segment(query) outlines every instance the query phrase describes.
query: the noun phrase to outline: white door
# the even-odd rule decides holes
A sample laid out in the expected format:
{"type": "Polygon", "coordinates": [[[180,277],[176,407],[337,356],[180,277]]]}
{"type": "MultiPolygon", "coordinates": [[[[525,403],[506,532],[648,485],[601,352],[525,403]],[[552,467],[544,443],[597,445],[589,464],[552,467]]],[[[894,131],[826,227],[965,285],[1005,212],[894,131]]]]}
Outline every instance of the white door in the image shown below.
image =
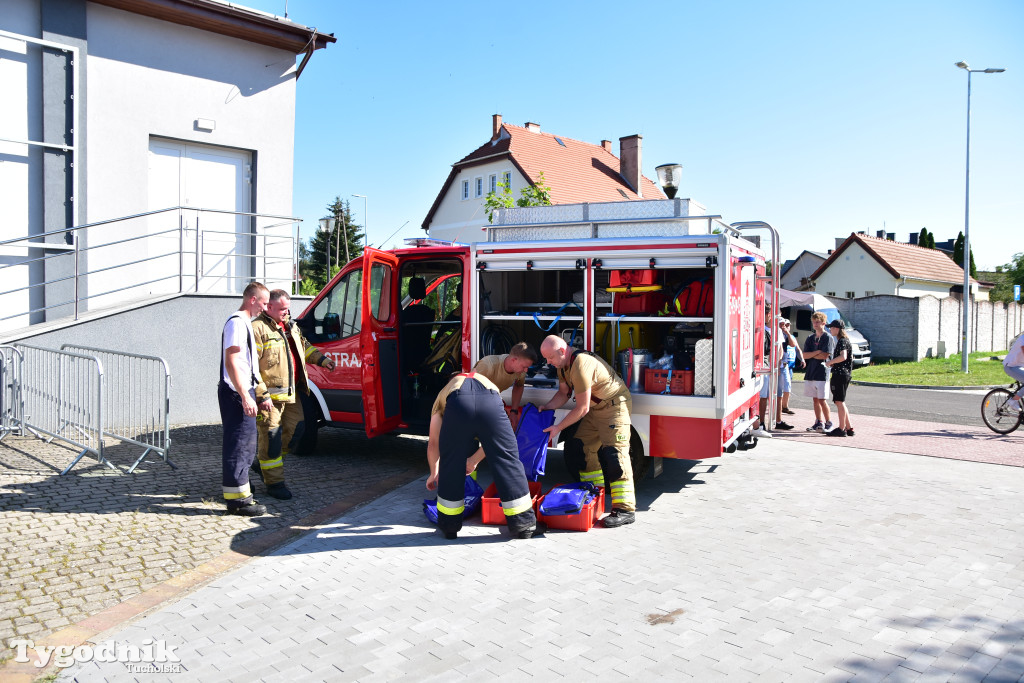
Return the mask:
{"type": "MultiPolygon", "coordinates": [[[[181,219],[184,229],[184,248],[186,252],[182,269],[186,276],[185,289],[197,289],[202,292],[239,293],[252,278],[254,246],[250,228],[251,217],[217,212],[250,212],[251,165],[249,153],[224,148],[156,139],[150,141],[149,210],[157,210],[179,205],[203,210],[182,210],[181,219]]],[[[151,233],[178,226],[178,214],[170,212],[151,217],[151,233]]],[[[167,242],[172,240],[177,251],[178,236],[168,232],[167,242]]],[[[179,263],[171,264],[178,273],[179,263]]]]}

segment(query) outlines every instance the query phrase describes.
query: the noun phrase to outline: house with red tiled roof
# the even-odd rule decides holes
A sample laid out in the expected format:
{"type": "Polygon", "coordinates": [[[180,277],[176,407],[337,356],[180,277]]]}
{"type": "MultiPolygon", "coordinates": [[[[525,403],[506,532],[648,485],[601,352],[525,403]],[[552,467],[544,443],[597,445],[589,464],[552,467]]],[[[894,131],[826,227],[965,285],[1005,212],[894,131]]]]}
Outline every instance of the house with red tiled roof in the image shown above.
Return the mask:
{"type": "MultiPolygon", "coordinates": [[[[422,224],[432,238],[471,242],[482,238],[481,228],[489,224],[484,204],[487,193],[498,190],[498,182],[510,184],[513,198],[518,199],[523,188],[538,184],[543,172],[543,184],[549,187],[551,204],[624,201],[643,199],[664,199],[665,195],[657,184],[642,175],[642,135],[631,135],[619,139],[619,157],[612,153],[612,142],[604,140],[599,144],[583,142],[563,136],[542,132],[539,124],[528,122],[522,127],[503,123],[501,115],[493,115],[491,139],[455,163],[422,224]]],[[[693,207],[700,212],[704,207],[693,207]]]]}
{"type": "MultiPolygon", "coordinates": [[[[859,233],[851,233],[810,276],[815,291],[828,297],[852,298],[886,294],[913,298],[929,295],[941,299],[962,291],[964,271],[945,252],[859,233]]],[[[979,288],[979,282],[971,277],[971,289],[976,300],[988,300],[988,289],[979,288]]]]}

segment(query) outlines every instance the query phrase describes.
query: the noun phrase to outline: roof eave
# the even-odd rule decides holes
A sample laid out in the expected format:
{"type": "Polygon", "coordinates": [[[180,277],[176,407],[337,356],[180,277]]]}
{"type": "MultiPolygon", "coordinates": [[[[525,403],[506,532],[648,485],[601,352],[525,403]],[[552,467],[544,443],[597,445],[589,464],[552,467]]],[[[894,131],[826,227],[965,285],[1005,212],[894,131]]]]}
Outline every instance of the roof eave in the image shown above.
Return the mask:
{"type": "Polygon", "coordinates": [[[336,42],[336,38],[331,34],[320,33],[315,29],[273,16],[211,0],[89,0],[95,3],[153,18],[220,34],[288,51],[297,54],[323,48],[328,44],[336,42]]]}

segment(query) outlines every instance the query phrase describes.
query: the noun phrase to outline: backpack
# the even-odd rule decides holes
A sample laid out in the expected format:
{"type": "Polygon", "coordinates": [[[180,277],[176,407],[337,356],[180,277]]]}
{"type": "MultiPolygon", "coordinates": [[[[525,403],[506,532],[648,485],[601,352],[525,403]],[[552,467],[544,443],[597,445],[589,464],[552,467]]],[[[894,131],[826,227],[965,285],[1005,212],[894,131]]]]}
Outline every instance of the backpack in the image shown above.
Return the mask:
{"type": "Polygon", "coordinates": [[[567,484],[556,486],[547,493],[539,508],[540,514],[548,516],[577,514],[582,511],[583,507],[595,499],[599,492],[597,487],[591,482],[581,482],[573,484],[567,484]]]}
{"type": "Polygon", "coordinates": [[[670,302],[670,306],[674,306],[678,315],[685,317],[712,317],[714,309],[714,280],[710,277],[704,277],[695,279],[685,283],[677,289],[670,302]]]}

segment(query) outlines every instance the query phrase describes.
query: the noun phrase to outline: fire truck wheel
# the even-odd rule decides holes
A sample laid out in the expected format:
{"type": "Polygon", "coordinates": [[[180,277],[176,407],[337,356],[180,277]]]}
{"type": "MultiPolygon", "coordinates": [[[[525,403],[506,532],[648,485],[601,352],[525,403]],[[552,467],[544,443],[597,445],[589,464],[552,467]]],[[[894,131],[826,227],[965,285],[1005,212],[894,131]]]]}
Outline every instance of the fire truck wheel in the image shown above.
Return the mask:
{"type": "Polygon", "coordinates": [[[643,442],[639,435],[635,430],[631,430],[630,451],[630,457],[633,474],[633,482],[639,482],[644,480],[648,473],[651,465],[651,459],[644,454],[643,442]]]}

